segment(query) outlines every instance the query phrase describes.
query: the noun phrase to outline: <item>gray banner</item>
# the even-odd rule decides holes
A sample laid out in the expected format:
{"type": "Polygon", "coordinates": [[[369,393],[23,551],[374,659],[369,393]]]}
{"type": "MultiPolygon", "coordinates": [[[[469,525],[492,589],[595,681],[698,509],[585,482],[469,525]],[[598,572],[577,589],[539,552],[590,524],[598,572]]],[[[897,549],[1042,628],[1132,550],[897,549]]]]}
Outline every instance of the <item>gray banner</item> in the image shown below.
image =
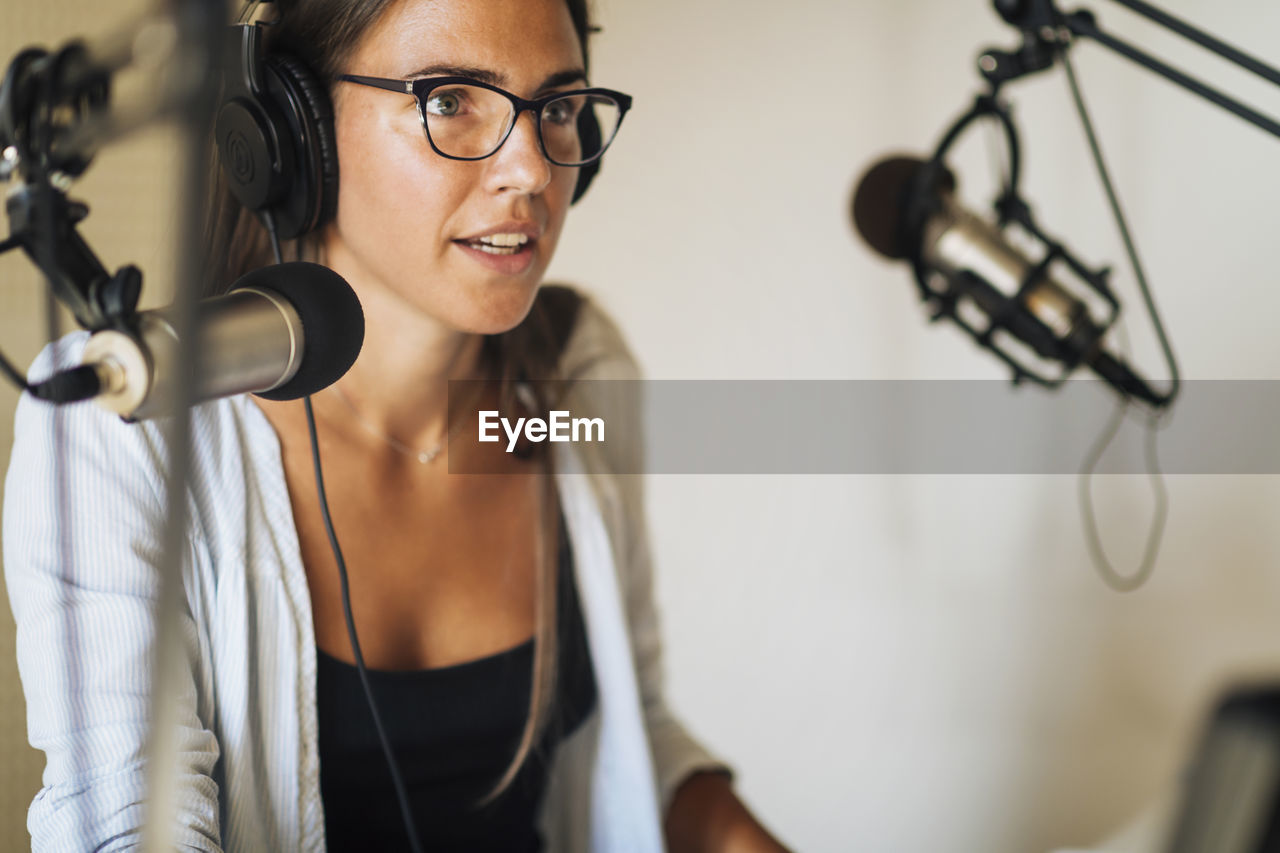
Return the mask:
{"type": "MultiPolygon", "coordinates": [[[[559,434],[571,441],[573,419],[599,419],[603,424],[603,442],[581,422],[576,443],[605,451],[620,474],[1075,474],[1115,410],[1116,396],[1105,384],[1090,380],[1071,381],[1055,391],[1033,386],[1014,387],[1006,381],[849,381],[590,380],[573,383],[531,383],[561,412],[559,434]]],[[[1202,381],[1184,381],[1181,397],[1158,428],[1159,468],[1170,474],[1280,474],[1280,381],[1202,381]]],[[[1144,473],[1145,416],[1135,407],[1096,469],[1100,473],[1144,473]]],[[[489,415],[489,450],[508,448],[516,434],[515,450],[533,446],[527,428],[529,409],[489,415]]],[[[485,464],[467,462],[474,454],[452,452],[459,442],[478,439],[477,406],[460,413],[472,420],[451,439],[450,470],[455,473],[481,473],[485,464]]],[[[452,382],[450,400],[470,399],[476,383],[452,382]]],[[[551,424],[538,445],[550,444],[551,424]]]]}

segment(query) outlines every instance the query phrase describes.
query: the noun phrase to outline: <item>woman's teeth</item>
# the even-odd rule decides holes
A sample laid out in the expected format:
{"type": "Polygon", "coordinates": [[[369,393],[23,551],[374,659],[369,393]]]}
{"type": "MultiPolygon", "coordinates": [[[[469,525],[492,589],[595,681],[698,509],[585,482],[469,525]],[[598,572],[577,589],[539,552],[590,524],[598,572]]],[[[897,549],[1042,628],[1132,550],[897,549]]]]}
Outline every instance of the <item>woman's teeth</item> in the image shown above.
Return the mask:
{"type": "Polygon", "coordinates": [[[519,252],[529,240],[528,236],[524,234],[508,233],[510,234],[494,234],[472,240],[464,241],[468,246],[490,254],[501,255],[510,255],[519,252]]]}

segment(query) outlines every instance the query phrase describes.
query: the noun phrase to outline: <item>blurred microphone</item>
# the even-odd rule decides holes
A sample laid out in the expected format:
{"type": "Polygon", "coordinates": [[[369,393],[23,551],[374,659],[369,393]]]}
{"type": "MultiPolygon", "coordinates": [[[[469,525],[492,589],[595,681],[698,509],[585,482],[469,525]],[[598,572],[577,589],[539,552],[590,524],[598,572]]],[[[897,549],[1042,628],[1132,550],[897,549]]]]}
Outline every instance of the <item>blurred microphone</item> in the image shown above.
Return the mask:
{"type": "Polygon", "coordinates": [[[73,178],[83,173],[100,147],[157,122],[167,114],[192,101],[209,75],[211,61],[199,39],[184,38],[178,11],[165,4],[135,18],[115,32],[90,42],[77,38],[52,51],[31,46],[14,55],[0,83],[0,149],[15,149],[1,166],[8,170],[28,168],[27,159],[39,159],[51,169],[73,178]],[[125,71],[145,80],[123,99],[117,98],[115,80],[125,71]]]}
{"type": "MultiPolygon", "coordinates": [[[[264,267],[241,277],[227,295],[199,303],[195,323],[200,360],[193,399],[200,401],[249,392],[271,400],[290,400],[312,394],[337,381],[353,364],[363,344],[364,318],[358,298],[342,277],[328,268],[311,263],[297,262],[264,267]]],[[[138,313],[133,333],[111,329],[93,334],[83,352],[81,366],[58,374],[30,388],[35,396],[61,403],[93,397],[106,408],[132,421],[170,413],[178,374],[176,356],[178,340],[164,310],[138,313]]]]}
{"type": "Polygon", "coordinates": [[[993,224],[963,207],[954,197],[956,178],[944,167],[926,171],[924,160],[898,155],[878,162],[861,178],[852,202],[851,215],[859,234],[877,253],[894,260],[918,261],[926,270],[939,273],[986,317],[990,326],[1003,328],[1041,357],[1072,368],[1083,363],[1122,394],[1160,407],[1165,401],[1121,360],[1101,349],[1103,329],[1095,323],[1085,304],[1065,287],[1044,275],[1023,288],[1024,282],[1036,266],[993,224]]]}

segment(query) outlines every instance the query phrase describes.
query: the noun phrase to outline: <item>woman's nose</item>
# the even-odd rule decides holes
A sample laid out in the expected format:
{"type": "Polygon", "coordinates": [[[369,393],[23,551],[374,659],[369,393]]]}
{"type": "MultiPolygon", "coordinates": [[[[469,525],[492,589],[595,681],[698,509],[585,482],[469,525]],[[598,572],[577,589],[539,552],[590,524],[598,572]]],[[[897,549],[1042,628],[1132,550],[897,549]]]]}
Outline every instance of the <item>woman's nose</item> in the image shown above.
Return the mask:
{"type": "Polygon", "coordinates": [[[490,177],[492,186],[497,190],[514,190],[532,195],[541,192],[550,182],[552,174],[552,165],[545,156],[539,138],[537,119],[531,111],[523,111],[518,115],[507,139],[493,157],[494,163],[490,177]]]}

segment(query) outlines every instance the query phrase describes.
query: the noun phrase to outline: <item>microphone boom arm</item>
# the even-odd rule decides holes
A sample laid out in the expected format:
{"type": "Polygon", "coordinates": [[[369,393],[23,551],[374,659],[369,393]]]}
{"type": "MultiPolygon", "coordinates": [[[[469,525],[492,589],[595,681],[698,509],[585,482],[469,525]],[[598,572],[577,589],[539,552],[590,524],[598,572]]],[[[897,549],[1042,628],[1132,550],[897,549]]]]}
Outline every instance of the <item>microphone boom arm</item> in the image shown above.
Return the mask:
{"type": "MultiPolygon", "coordinates": [[[[1069,41],[1070,35],[1088,38],[1280,139],[1280,120],[1267,116],[1099,27],[1092,11],[1080,10],[1065,14],[1056,8],[1052,0],[995,0],[996,11],[1008,22],[1020,28],[1026,38],[1021,49],[1013,53],[993,49],[985,51],[979,58],[979,69],[994,89],[1010,80],[1051,67],[1055,53],[1069,41]]],[[[1112,0],[1120,5],[1279,87],[1279,70],[1174,16],[1142,0],[1112,0]]]]}

